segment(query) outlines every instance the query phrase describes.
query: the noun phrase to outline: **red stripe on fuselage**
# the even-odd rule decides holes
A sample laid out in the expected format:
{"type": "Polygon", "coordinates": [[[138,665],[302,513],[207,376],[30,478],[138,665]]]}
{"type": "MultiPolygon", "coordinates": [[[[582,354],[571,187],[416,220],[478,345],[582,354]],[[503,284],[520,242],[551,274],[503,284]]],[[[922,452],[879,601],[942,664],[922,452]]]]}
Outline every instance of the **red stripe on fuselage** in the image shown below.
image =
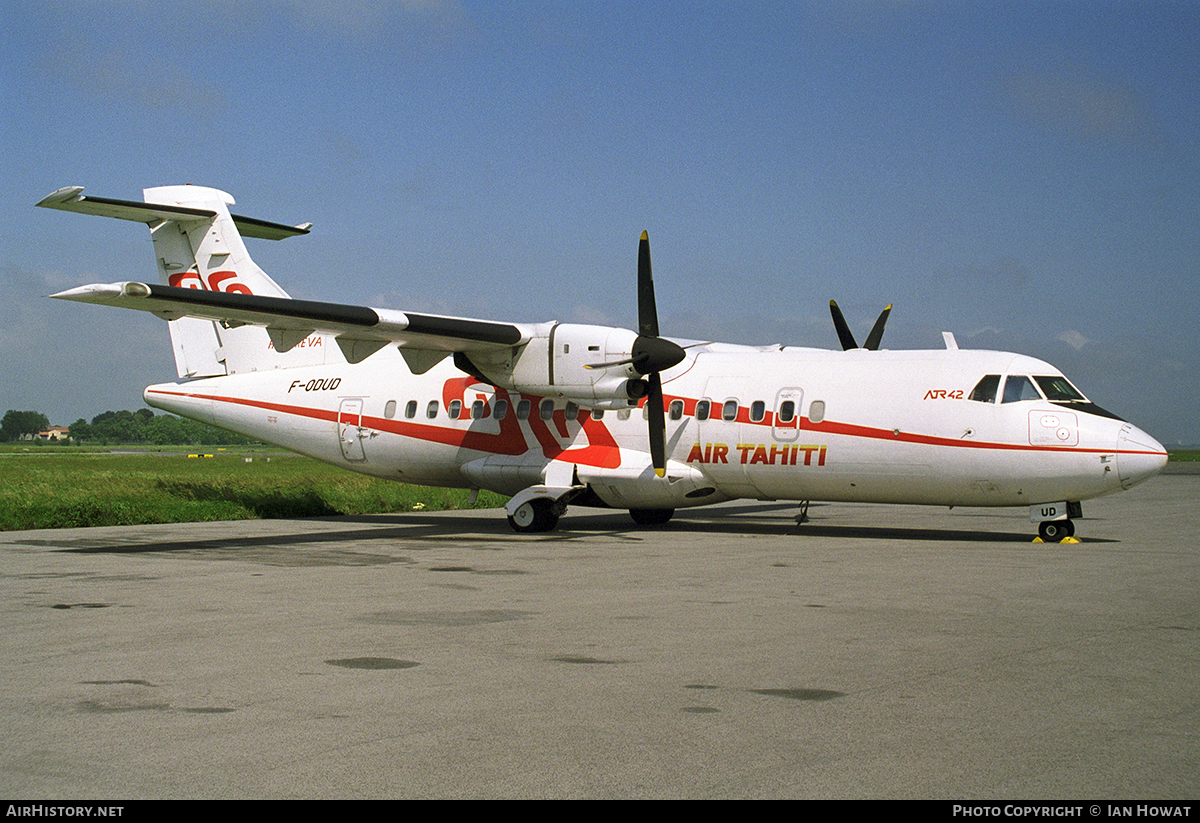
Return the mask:
{"type": "MultiPolygon", "coordinates": [[[[493,454],[517,455],[525,453],[529,447],[514,414],[500,421],[501,432],[497,434],[364,416],[364,425],[405,437],[493,454]]],[[[893,442],[956,448],[1033,452],[1065,452],[1104,454],[1161,455],[1165,453],[1149,450],[1085,449],[1067,446],[1044,446],[1015,443],[977,442],[829,421],[815,423],[800,417],[800,430],[893,442]]],[[[589,446],[564,446],[536,412],[538,404],[534,401],[532,413],[527,421],[545,457],[603,468],[617,468],[620,464],[619,447],[606,425],[592,417],[586,409],[580,409],[577,419],[588,438],[589,446]]],[[[153,392],[168,396],[188,397],[264,409],[336,423],[338,418],[337,411],[243,398],[187,392],[153,392]]],[[[740,405],[737,421],[719,421],[771,427],[774,420],[773,412],[757,423],[749,421],[747,408],[740,405]]],[[[567,438],[565,412],[556,409],[556,428],[567,438]]],[[[675,399],[684,400],[694,410],[695,399],[667,395],[664,399],[665,408],[675,399]]],[[[506,390],[495,388],[496,398],[509,398],[506,390]]],[[[444,395],[444,399],[455,396],[452,390],[444,395]]]]}

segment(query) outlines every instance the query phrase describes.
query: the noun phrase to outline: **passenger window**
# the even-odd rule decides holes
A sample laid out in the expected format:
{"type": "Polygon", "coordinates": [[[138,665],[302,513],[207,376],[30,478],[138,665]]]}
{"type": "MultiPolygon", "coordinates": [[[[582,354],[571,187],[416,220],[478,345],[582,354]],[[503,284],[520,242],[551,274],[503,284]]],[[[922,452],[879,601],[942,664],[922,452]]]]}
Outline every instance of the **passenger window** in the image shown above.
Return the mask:
{"type": "Polygon", "coordinates": [[[405,417],[409,419],[415,418],[418,408],[418,402],[415,400],[410,400],[407,404],[405,410],[405,417]]]}
{"type": "Polygon", "coordinates": [[[777,415],[777,424],[784,424],[789,423],[794,419],[795,413],[795,402],[791,400],[785,400],[780,405],[777,415]]]}
{"type": "Polygon", "coordinates": [[[823,421],[825,414],[825,401],[816,400],[811,402],[809,409],[809,421],[812,423],[819,423],[823,421]]]}
{"type": "Polygon", "coordinates": [[[595,408],[591,410],[591,416],[593,420],[599,420],[603,419],[604,413],[604,409],[599,408],[595,408]]]}
{"type": "Polygon", "coordinates": [[[494,405],[493,415],[496,420],[502,420],[506,417],[509,405],[508,401],[503,399],[497,399],[494,405]]]}
{"type": "Polygon", "coordinates": [[[433,419],[437,417],[439,409],[439,402],[435,400],[429,402],[426,413],[428,419],[433,419]]]}
{"type": "Polygon", "coordinates": [[[684,404],[682,400],[674,400],[670,403],[669,410],[669,415],[671,420],[679,420],[683,417],[684,404]]]}
{"type": "Polygon", "coordinates": [[[481,419],[484,415],[485,404],[483,400],[479,399],[473,401],[471,408],[471,419],[481,419]]]}
{"type": "Polygon", "coordinates": [[[999,386],[1000,375],[985,375],[975,386],[968,397],[969,400],[987,403],[994,403],[996,399],[999,386]]]}
{"type": "Polygon", "coordinates": [[[552,419],[554,408],[554,401],[548,398],[541,401],[539,409],[539,415],[541,419],[546,420],[552,419]]]}
{"type": "Polygon", "coordinates": [[[384,414],[385,418],[390,419],[394,418],[396,412],[397,404],[396,400],[390,400],[385,404],[384,414]]]}
{"type": "Polygon", "coordinates": [[[722,412],[722,419],[726,421],[733,421],[737,419],[738,405],[738,401],[735,399],[729,399],[724,402],[722,412]]]}
{"type": "Polygon", "coordinates": [[[706,420],[710,417],[711,401],[707,399],[700,399],[696,405],[695,416],[697,420],[702,421],[706,420]]]}
{"type": "Polygon", "coordinates": [[[566,405],[565,413],[566,419],[569,421],[578,419],[579,408],[576,403],[569,401],[566,405]]]}
{"type": "Polygon", "coordinates": [[[520,420],[527,420],[531,411],[531,400],[523,399],[518,402],[516,417],[520,420]]]}
{"type": "Polygon", "coordinates": [[[631,415],[631,408],[623,408],[618,410],[618,420],[626,420],[630,419],[631,415]]]}
{"type": "Polygon", "coordinates": [[[761,422],[765,416],[765,402],[761,400],[752,401],[750,408],[750,418],[751,422],[761,422]]]}
{"type": "Polygon", "coordinates": [[[1028,377],[1021,375],[1009,375],[1005,383],[1002,402],[1007,403],[1041,399],[1040,395],[1028,377]]]}
{"type": "Polygon", "coordinates": [[[462,406],[462,401],[455,399],[457,400],[452,400],[448,406],[448,414],[450,418],[456,420],[460,417],[462,406]]]}

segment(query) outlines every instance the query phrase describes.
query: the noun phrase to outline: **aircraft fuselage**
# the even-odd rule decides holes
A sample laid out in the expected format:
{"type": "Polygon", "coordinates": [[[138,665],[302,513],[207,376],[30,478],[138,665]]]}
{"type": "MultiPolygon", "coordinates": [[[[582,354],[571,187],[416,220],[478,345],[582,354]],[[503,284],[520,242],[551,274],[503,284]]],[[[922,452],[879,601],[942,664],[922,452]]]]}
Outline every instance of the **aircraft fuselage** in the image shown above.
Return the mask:
{"type": "Polygon", "coordinates": [[[595,412],[560,399],[528,396],[483,384],[444,361],[423,375],[412,375],[394,350],[357,364],[307,366],[150,386],[144,396],[149,405],[207,422],[359,472],[420,484],[485,488],[510,495],[556,474],[587,486],[609,506],[677,508],[735,498],[879,502],[959,506],[1030,506],[1049,501],[1077,501],[1119,491],[1156,473],[1166,461],[1165,451],[1151,436],[1085,402],[1057,404],[1044,398],[983,402],[968,396],[984,375],[1058,376],[1060,372],[1042,361],[1016,354],[968,350],[897,351],[773,349],[714,345],[697,347],[683,363],[664,373],[668,476],[655,479],[645,451],[645,425],[641,408],[595,412]]]}

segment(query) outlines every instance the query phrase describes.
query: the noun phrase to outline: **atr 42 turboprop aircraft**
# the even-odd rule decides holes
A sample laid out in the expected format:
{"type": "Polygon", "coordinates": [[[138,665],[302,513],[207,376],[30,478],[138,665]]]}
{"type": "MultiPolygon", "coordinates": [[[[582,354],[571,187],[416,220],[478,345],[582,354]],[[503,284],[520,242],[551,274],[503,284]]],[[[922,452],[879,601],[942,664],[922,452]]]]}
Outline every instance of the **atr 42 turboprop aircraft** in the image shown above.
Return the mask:
{"type": "Polygon", "coordinates": [[[1090,402],[1052,365],[1020,354],[960,349],[947,332],[943,351],[879,351],[887,309],[860,348],[835,303],[830,306],[843,351],[669,340],[659,335],[647,235],[641,235],[637,271],[638,330],[562,323],[506,323],[292,299],[249,258],[242,236],[276,240],[308,233],[310,225],[290,226],[230,214],[231,196],[209,187],[171,186],[144,190],[144,202],[84,196],[79,186],[57,190],[37,205],[146,223],[151,232],[160,281],[93,284],[54,294],[56,298],[149,311],[168,321],[179,380],[146,388],[147,404],[371,475],[419,484],[486,489],[509,495],[507,518],[517,532],[550,531],[570,504],[628,509],[638,524],[664,524],[676,509],[734,499],[847,501],[955,506],[1027,506],[1043,540],[1072,539],[1082,500],[1127,489],[1160,471],[1168,454],[1150,435],[1090,402]]]}

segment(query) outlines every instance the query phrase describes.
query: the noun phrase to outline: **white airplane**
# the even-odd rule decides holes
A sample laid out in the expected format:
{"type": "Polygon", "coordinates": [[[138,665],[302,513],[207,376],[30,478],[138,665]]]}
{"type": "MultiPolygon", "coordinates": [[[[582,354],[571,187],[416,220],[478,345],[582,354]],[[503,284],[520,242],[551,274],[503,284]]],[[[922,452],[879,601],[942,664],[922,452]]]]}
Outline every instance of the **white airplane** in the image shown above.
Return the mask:
{"type": "Polygon", "coordinates": [[[37,205],[146,223],[150,228],[160,281],[84,285],[52,297],[149,311],[168,321],[179,380],[145,388],[146,403],[366,474],[417,484],[491,490],[510,496],[507,519],[517,532],[550,531],[570,504],[627,509],[638,524],[664,524],[676,509],[741,498],[802,501],[844,501],[949,506],[1026,506],[1042,540],[1072,540],[1082,500],[1127,489],[1159,472],[1167,461],[1166,449],[1148,434],[1088,401],[1053,365],[1020,354],[960,349],[948,332],[943,350],[879,351],[888,306],[860,348],[834,302],[830,306],[843,351],[670,340],[659,335],[647,235],[642,233],[638,263],[638,330],[562,323],[506,323],[292,299],[252,261],[241,238],[280,239],[307,233],[311,225],[289,226],[230,214],[233,197],[214,188],[175,186],[146,189],[143,202],[84,196],[80,187],[61,188],[37,205]]]}

